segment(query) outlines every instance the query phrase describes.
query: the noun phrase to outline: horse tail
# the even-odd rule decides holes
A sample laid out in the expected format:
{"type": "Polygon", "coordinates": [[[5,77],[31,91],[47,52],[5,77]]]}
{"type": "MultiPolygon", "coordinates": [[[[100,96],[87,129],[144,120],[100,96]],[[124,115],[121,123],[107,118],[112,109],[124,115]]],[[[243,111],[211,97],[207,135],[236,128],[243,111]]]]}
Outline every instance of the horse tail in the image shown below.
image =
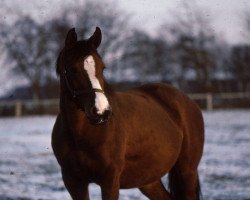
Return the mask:
{"type": "MultiPolygon", "coordinates": [[[[182,114],[180,117],[180,122],[183,132],[183,142],[181,151],[179,156],[175,164],[170,171],[168,176],[169,180],[169,187],[170,193],[174,200],[183,200],[187,199],[202,200],[202,196],[198,172],[198,166],[203,152],[204,136],[204,125],[203,118],[201,112],[197,106],[190,101],[188,107],[181,111],[181,106],[177,104],[176,107],[182,114]]],[[[189,99],[184,97],[187,103],[189,102],[189,99]]]]}
{"type": "Polygon", "coordinates": [[[198,175],[197,185],[196,190],[196,194],[198,198],[198,200],[203,200],[203,197],[201,189],[200,180],[198,175]]]}
{"type": "Polygon", "coordinates": [[[192,104],[190,104],[189,110],[182,112],[185,114],[181,116],[181,127],[182,125],[184,135],[182,148],[178,159],[175,164],[169,172],[168,178],[169,180],[169,188],[171,196],[175,200],[183,200],[187,199],[202,200],[202,196],[199,178],[198,171],[198,165],[202,155],[203,150],[204,132],[204,128],[203,119],[201,114],[198,108],[192,104]],[[195,118],[196,125],[191,121],[195,118]],[[189,112],[193,114],[189,116],[189,112]],[[196,129],[191,128],[196,126],[196,129]]]}
{"type": "MultiPolygon", "coordinates": [[[[184,116],[186,118],[182,120],[184,135],[182,147],[179,157],[175,164],[169,172],[168,176],[169,182],[169,188],[171,197],[175,200],[183,200],[187,199],[202,200],[202,196],[199,178],[198,170],[198,166],[202,153],[203,142],[196,142],[203,140],[203,135],[204,131],[202,125],[203,127],[203,120],[200,116],[200,122],[192,126],[192,121],[189,121],[188,117],[184,116]],[[191,130],[190,126],[193,127],[197,127],[196,131],[195,129],[191,130]],[[191,143],[193,145],[187,145],[191,143]],[[200,124],[200,127],[198,128],[199,124],[200,124]]],[[[198,114],[199,116],[199,111],[198,114]]]]}
{"type": "MultiPolygon", "coordinates": [[[[182,200],[186,199],[185,192],[185,186],[182,180],[182,178],[180,172],[177,168],[173,167],[170,171],[168,175],[168,185],[171,197],[175,200],[182,200]]],[[[197,174],[196,195],[196,200],[203,200],[203,198],[201,190],[199,177],[197,174]]]]}

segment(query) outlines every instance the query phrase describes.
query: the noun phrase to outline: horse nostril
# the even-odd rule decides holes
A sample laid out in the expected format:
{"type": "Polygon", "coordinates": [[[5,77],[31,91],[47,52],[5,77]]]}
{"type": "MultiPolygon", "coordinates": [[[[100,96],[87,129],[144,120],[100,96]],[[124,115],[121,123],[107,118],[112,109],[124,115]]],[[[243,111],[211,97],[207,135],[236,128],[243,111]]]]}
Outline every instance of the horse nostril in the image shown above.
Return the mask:
{"type": "Polygon", "coordinates": [[[107,120],[110,118],[112,114],[112,110],[110,108],[108,111],[107,109],[104,113],[104,118],[107,120]]]}
{"type": "Polygon", "coordinates": [[[88,117],[92,122],[94,124],[101,124],[109,120],[112,114],[112,109],[110,108],[106,110],[101,114],[98,114],[97,110],[95,106],[89,108],[88,117]]]}

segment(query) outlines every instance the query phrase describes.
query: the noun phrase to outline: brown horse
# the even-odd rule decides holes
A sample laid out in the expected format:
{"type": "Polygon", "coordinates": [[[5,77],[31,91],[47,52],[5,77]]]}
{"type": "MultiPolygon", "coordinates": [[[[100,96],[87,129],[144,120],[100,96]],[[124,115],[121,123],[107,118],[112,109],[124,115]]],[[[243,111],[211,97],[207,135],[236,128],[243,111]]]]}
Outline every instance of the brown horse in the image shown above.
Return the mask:
{"type": "Polygon", "coordinates": [[[52,144],[55,155],[61,167],[63,181],[72,198],[76,200],[89,200],[88,187],[89,183],[95,183],[101,186],[102,200],[118,200],[120,188],[138,188],[149,198],[155,200],[171,199],[186,200],[192,200],[199,199],[199,182],[197,168],[203,152],[204,134],[203,118],[201,112],[194,102],[181,92],[171,86],[163,84],[149,84],[123,92],[113,91],[103,77],[104,64],[97,50],[101,42],[101,30],[97,27],[95,32],[88,40],[78,41],[75,29],[71,29],[68,33],[65,42],[65,46],[60,53],[57,62],[57,72],[60,76],[60,111],[55,123],[52,135],[52,144]],[[169,193],[164,187],[161,181],[161,177],[169,172],[169,193]]]}

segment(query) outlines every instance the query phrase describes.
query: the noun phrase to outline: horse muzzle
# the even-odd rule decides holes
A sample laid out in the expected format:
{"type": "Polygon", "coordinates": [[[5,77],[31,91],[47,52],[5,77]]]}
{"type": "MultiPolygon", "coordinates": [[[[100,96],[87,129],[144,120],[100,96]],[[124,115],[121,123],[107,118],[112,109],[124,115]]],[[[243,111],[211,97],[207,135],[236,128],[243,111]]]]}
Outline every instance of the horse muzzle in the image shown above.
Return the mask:
{"type": "Polygon", "coordinates": [[[103,124],[108,121],[111,117],[112,115],[112,111],[111,107],[106,110],[101,114],[98,114],[95,107],[93,107],[89,110],[91,111],[87,114],[87,116],[91,124],[95,125],[99,125],[103,124]]]}

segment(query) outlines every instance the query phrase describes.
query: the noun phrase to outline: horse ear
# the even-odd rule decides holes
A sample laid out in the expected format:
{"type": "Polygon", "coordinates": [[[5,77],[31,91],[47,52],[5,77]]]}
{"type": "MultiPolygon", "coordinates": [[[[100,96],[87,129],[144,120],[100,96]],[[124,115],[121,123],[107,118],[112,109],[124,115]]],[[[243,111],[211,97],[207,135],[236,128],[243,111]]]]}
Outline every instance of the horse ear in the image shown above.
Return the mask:
{"type": "Polygon", "coordinates": [[[101,43],[102,37],[101,29],[98,27],[96,27],[96,29],[94,33],[88,40],[88,41],[94,49],[97,49],[101,43]]]}
{"type": "Polygon", "coordinates": [[[77,40],[77,35],[75,31],[75,28],[73,28],[69,30],[65,40],[65,46],[67,49],[71,48],[76,44],[77,40]]]}

